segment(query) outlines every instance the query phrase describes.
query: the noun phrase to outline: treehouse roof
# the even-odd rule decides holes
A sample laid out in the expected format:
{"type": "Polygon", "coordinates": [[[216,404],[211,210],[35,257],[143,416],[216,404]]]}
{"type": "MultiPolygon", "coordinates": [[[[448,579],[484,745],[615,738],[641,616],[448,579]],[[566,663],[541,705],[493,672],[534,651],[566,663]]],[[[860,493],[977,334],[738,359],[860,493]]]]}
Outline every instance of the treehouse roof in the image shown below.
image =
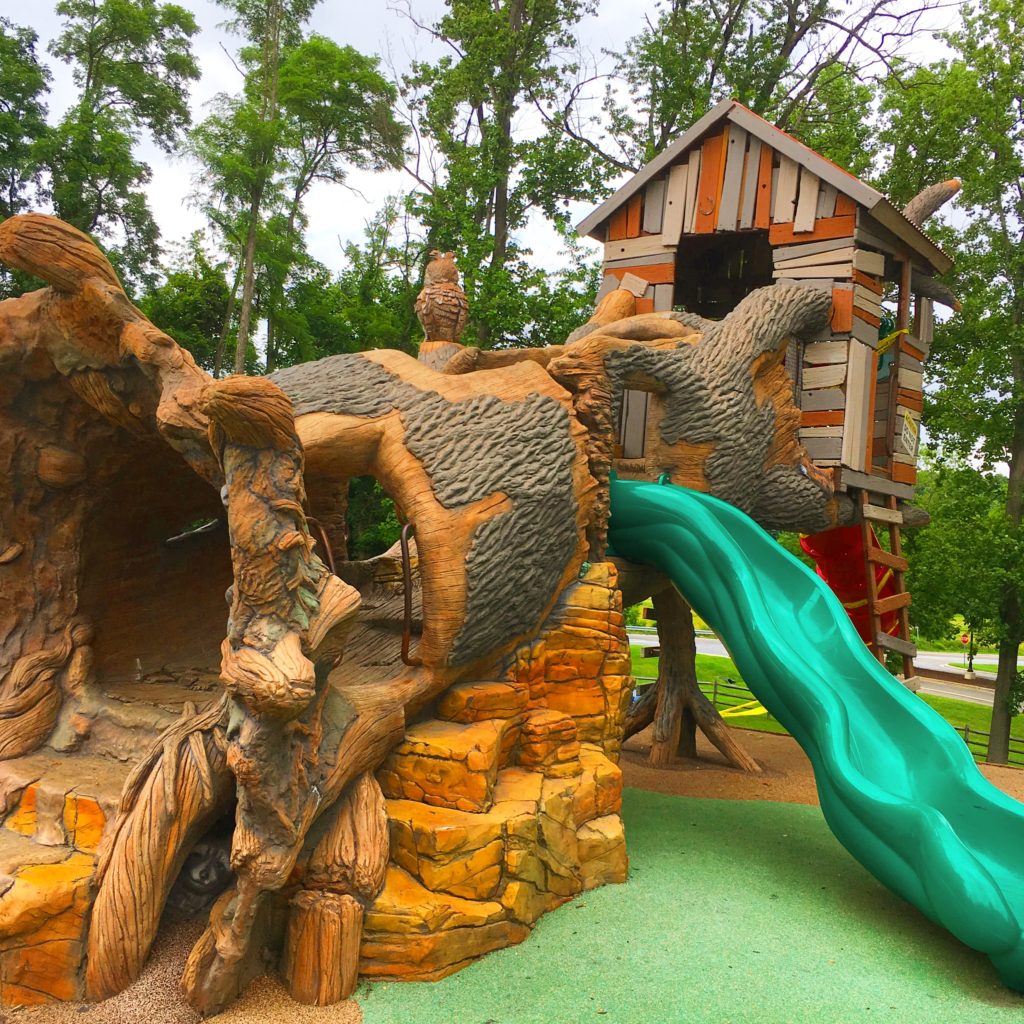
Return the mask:
{"type": "Polygon", "coordinates": [[[921,230],[912,223],[880,192],[762,118],[735,100],[723,100],[696,122],[681,136],[640,170],[610,197],[577,225],[578,234],[606,242],[606,222],[649,183],[666,172],[715,129],[730,123],[798,165],[869,213],[877,224],[886,229],[923,261],[932,273],[943,273],[953,267],[951,258],[921,230]]]}

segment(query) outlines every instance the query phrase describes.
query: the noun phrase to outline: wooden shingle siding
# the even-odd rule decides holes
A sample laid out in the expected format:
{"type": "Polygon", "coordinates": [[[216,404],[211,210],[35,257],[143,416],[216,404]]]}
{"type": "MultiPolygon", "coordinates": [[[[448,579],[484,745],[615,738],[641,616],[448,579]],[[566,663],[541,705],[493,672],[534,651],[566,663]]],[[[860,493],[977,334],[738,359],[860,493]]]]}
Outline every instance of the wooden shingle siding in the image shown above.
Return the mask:
{"type": "Polygon", "coordinates": [[[788,278],[797,277],[806,279],[815,278],[844,279],[849,278],[852,271],[852,264],[818,265],[811,265],[792,268],[778,268],[773,271],[773,278],[788,278]]]}
{"type": "Polygon", "coordinates": [[[794,233],[811,232],[815,224],[820,182],[819,178],[802,166],[800,172],[799,195],[794,218],[794,233]]]}
{"type": "Polygon", "coordinates": [[[701,167],[702,150],[698,147],[690,152],[687,163],[688,169],[686,184],[684,233],[692,233],[695,229],[698,191],[701,167]]]}
{"type": "Polygon", "coordinates": [[[908,389],[897,389],[897,403],[919,413],[923,411],[923,392],[908,389]]]}
{"type": "Polygon", "coordinates": [[[834,185],[826,183],[822,183],[819,193],[816,212],[816,218],[828,218],[834,216],[837,196],[837,191],[834,185]]]}
{"type": "Polygon", "coordinates": [[[800,168],[796,162],[786,157],[782,157],[779,169],[778,181],[773,203],[772,218],[774,224],[788,224],[793,222],[800,168]]]}
{"type": "Polygon", "coordinates": [[[874,313],[880,317],[882,308],[879,295],[860,284],[854,284],[854,299],[857,306],[874,313]]]}
{"type": "Polygon", "coordinates": [[[853,261],[855,269],[869,275],[882,276],[885,272],[885,258],[883,254],[864,249],[859,247],[855,252],[853,261]]]}
{"type": "Polygon", "coordinates": [[[880,297],[884,292],[884,285],[874,277],[859,270],[855,269],[853,273],[853,281],[871,291],[880,297]]]}
{"type": "Polygon", "coordinates": [[[758,229],[768,229],[770,224],[774,152],[768,145],[762,145],[757,180],[757,193],[755,201],[754,227],[758,229]]]}
{"type": "Polygon", "coordinates": [[[857,315],[853,315],[851,333],[855,339],[873,348],[877,348],[879,340],[878,331],[878,325],[873,325],[864,320],[857,315]]]}
{"type": "Polygon", "coordinates": [[[810,437],[806,438],[800,437],[801,442],[812,460],[819,465],[838,464],[841,457],[842,441],[841,437],[810,437]]]}
{"type": "Polygon", "coordinates": [[[773,253],[775,269],[785,269],[801,267],[809,267],[833,264],[850,264],[850,269],[852,274],[852,260],[854,249],[850,246],[809,254],[794,256],[785,256],[781,255],[786,248],[800,248],[798,247],[781,247],[773,253]]]}
{"type": "Polygon", "coordinates": [[[851,288],[838,285],[832,288],[832,304],[831,325],[833,331],[839,333],[852,332],[853,324],[853,293],[851,288]]]}
{"type": "Polygon", "coordinates": [[[745,157],[739,220],[738,225],[741,230],[749,229],[754,226],[755,206],[758,193],[759,172],[762,144],[760,139],[750,136],[747,153],[745,157]]]}
{"type": "Polygon", "coordinates": [[[723,169],[723,146],[726,142],[727,131],[721,135],[716,135],[706,139],[702,147],[700,172],[698,184],[696,212],[693,229],[695,233],[711,233],[715,227],[723,169]]]}
{"type": "Polygon", "coordinates": [[[669,244],[677,244],[684,230],[684,219],[688,194],[688,165],[684,163],[675,165],[670,169],[665,197],[665,202],[662,231],[662,238],[669,244]]]}
{"type": "Polygon", "coordinates": [[[627,239],[606,243],[605,248],[605,265],[639,257],[644,257],[659,254],[666,259],[674,259],[674,254],[675,245],[669,246],[664,243],[663,236],[643,236],[636,239],[627,239]]]}
{"type": "Polygon", "coordinates": [[[818,367],[804,368],[802,375],[802,387],[807,390],[814,390],[820,388],[836,387],[845,381],[847,368],[846,364],[833,364],[818,367]]]}
{"type": "Polygon", "coordinates": [[[847,237],[853,233],[854,225],[853,215],[817,219],[813,232],[797,234],[793,231],[792,224],[775,223],[769,228],[769,242],[773,245],[786,245],[804,241],[829,239],[847,237]]]}
{"type": "Polygon", "coordinates": [[[608,272],[622,280],[626,274],[631,274],[651,284],[673,284],[675,275],[675,263],[660,263],[659,264],[647,265],[613,266],[608,268],[608,272]]]}
{"type": "Polygon", "coordinates": [[[805,365],[818,365],[838,363],[846,363],[848,356],[848,343],[844,340],[809,344],[804,347],[803,359],[805,365]]]}
{"type": "Polygon", "coordinates": [[[840,193],[837,196],[835,210],[835,216],[855,215],[856,205],[853,199],[844,194],[840,193]]]}
{"type": "Polygon", "coordinates": [[[816,411],[802,410],[800,423],[801,427],[824,426],[831,425],[840,426],[844,425],[845,415],[844,410],[838,410],[816,411]]]}
{"type": "Polygon", "coordinates": [[[846,393],[838,387],[824,387],[814,391],[805,390],[800,393],[800,408],[807,412],[831,410],[844,410],[846,405],[846,393]]]}
{"type": "Polygon", "coordinates": [[[664,179],[659,179],[648,183],[645,192],[642,231],[652,234],[660,234],[662,230],[666,183],[664,179]]]}
{"type": "Polygon", "coordinates": [[[729,133],[725,151],[725,162],[721,195],[718,207],[718,215],[716,225],[717,231],[735,231],[737,227],[744,162],[748,137],[746,132],[739,128],[733,126],[729,133]]]}
{"type": "Polygon", "coordinates": [[[627,207],[623,206],[614,212],[609,220],[608,241],[615,241],[627,238],[627,207]]]}
{"type": "MultiPolygon", "coordinates": [[[[815,256],[838,250],[852,249],[854,244],[853,236],[845,238],[832,238],[819,241],[793,244],[776,247],[773,251],[773,257],[775,264],[809,256],[815,256]]],[[[822,262],[832,262],[834,258],[830,257],[822,262]]]]}
{"type": "Polygon", "coordinates": [[[854,315],[867,323],[873,326],[876,330],[880,327],[881,323],[880,317],[854,304],[854,315]]]}
{"type": "Polygon", "coordinates": [[[673,309],[674,286],[672,283],[665,283],[654,285],[654,309],[656,312],[667,311],[673,309]]]}
{"type": "Polygon", "coordinates": [[[630,199],[626,205],[627,218],[626,235],[627,238],[637,238],[641,234],[643,194],[637,194],[630,199]]]}

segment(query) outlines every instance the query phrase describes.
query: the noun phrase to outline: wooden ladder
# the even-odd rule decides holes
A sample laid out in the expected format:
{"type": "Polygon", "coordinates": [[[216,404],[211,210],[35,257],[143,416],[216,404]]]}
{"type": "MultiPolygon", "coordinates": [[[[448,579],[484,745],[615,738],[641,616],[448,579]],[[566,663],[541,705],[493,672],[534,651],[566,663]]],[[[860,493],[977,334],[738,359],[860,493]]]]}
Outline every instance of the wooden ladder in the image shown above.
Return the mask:
{"type": "Polygon", "coordinates": [[[885,505],[871,504],[869,491],[860,491],[862,518],[861,524],[867,586],[868,609],[871,634],[874,638],[873,653],[884,665],[887,651],[893,650],[902,656],[904,679],[909,682],[915,675],[914,664],[917,648],[910,639],[909,614],[911,595],[906,589],[904,575],[908,568],[908,561],[903,557],[900,530],[903,523],[903,514],[898,510],[896,496],[887,496],[885,505]],[[879,600],[875,569],[879,564],[892,571],[896,593],[879,600]],[[888,528],[891,551],[886,551],[871,542],[872,523],[888,528]],[[881,628],[881,616],[897,610],[899,630],[897,636],[884,633],[881,628]]]}

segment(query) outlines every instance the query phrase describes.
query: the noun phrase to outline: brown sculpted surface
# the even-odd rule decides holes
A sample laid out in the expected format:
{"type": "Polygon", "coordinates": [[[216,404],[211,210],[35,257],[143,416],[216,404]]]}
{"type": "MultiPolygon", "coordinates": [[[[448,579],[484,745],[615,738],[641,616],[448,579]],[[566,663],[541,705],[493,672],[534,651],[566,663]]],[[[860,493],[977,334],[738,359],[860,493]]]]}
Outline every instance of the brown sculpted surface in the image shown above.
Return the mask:
{"type": "MultiPolygon", "coordinates": [[[[846,512],[796,441],[798,421],[781,355],[788,339],[813,329],[828,312],[814,291],[774,288],[755,293],[719,325],[682,314],[635,314],[634,297],[612,291],[573,342],[547,350],[483,352],[459,345],[467,310],[450,253],[432,262],[418,308],[427,336],[420,360],[387,350],[334,357],[260,378],[213,379],[129,302],[108,262],[85,235],[52,218],[29,214],[0,223],[0,260],[46,280],[49,287],[0,304],[0,875],[0,1001],[6,1004],[114,996],[139,978],[184,864],[217,845],[231,868],[204,904],[209,918],[183,969],[183,996],[204,1016],[221,1012],[255,975],[275,965],[294,1000],[322,1005],[348,997],[360,976],[437,979],[491,950],[524,940],[539,916],[584,890],[626,878],[619,756],[632,689],[622,589],[664,590],[663,579],[608,560],[605,542],[620,396],[625,388],[651,391],[653,445],[635,471],[707,488],[770,525],[817,530],[846,512]],[[344,503],[350,477],[376,477],[412,528],[410,616],[398,552],[357,564],[346,560],[344,503]]],[[[685,697],[685,650],[668,665],[659,756],[671,757],[680,741],[669,711],[685,697]]],[[[662,595],[658,605],[673,622],[682,612],[662,595]]],[[[713,720],[699,723],[729,746],[713,720]]]]}

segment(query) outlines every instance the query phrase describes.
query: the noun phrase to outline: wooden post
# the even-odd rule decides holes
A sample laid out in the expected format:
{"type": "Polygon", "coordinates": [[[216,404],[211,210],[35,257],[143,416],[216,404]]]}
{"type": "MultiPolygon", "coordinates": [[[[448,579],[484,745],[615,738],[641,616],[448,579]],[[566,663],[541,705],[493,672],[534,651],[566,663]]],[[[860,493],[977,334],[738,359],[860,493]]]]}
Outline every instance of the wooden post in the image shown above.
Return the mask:
{"type": "Polygon", "coordinates": [[[301,889],[291,900],[283,970],[292,998],[301,1003],[316,1005],[328,1005],[346,998],[354,991],[358,978],[359,954],[363,914],[362,905],[350,895],[301,889]]]}
{"type": "Polygon", "coordinates": [[[868,491],[861,491],[862,518],[861,522],[862,536],[862,545],[865,563],[867,600],[869,628],[871,635],[871,650],[884,666],[885,660],[885,651],[878,645],[877,638],[881,630],[880,619],[877,609],[878,591],[874,565],[869,558],[869,553],[872,547],[871,536],[872,529],[871,522],[863,513],[870,502],[868,491]]]}
{"type": "MultiPolygon", "coordinates": [[[[903,558],[902,551],[900,523],[891,523],[890,528],[890,545],[892,553],[899,558],[903,558]]],[[[909,642],[910,636],[909,613],[908,607],[904,605],[898,611],[901,638],[909,642]]],[[[913,657],[903,653],[902,660],[905,680],[911,679],[914,675],[913,657]]],[[[904,575],[902,571],[894,571],[893,575],[896,593],[901,594],[906,591],[904,575]]],[[[888,506],[892,511],[897,511],[897,498],[891,495],[888,499],[888,506]]]]}

